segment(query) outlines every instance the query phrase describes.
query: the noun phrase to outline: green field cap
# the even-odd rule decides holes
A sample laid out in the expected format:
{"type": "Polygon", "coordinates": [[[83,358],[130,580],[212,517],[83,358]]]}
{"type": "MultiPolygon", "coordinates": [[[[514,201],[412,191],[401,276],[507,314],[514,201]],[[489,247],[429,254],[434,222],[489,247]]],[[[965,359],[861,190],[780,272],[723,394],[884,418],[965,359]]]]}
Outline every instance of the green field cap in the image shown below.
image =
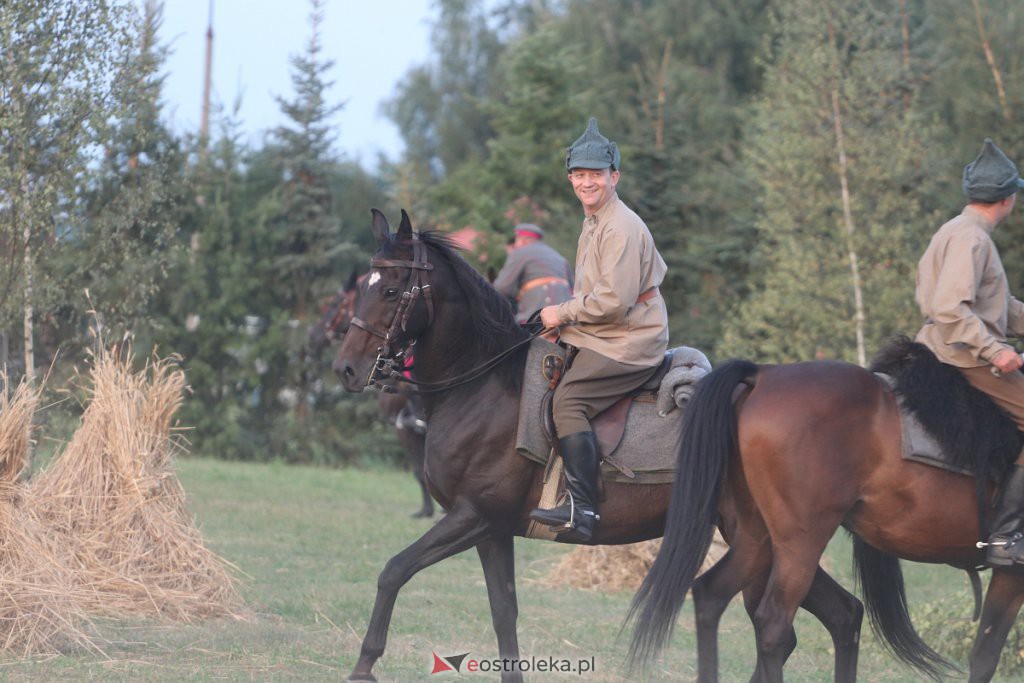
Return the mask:
{"type": "Polygon", "coordinates": [[[616,170],[620,169],[620,154],[615,143],[610,141],[599,132],[596,118],[590,117],[586,131],[567,149],[566,164],[566,169],[570,171],[575,168],[592,169],[601,169],[612,167],[616,170]]]}
{"type": "Polygon", "coordinates": [[[1024,186],[1017,168],[1014,164],[990,139],[986,138],[981,152],[978,157],[964,168],[963,177],[963,190],[968,200],[972,202],[991,203],[999,201],[1015,193],[1024,186]]]}

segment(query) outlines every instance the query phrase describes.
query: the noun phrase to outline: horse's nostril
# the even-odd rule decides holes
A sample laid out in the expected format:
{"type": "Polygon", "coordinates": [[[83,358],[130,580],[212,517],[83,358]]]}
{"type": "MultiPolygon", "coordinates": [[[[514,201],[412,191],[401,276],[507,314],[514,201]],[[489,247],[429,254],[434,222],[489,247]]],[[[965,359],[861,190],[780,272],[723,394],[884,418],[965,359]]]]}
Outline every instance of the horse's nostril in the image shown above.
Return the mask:
{"type": "Polygon", "coordinates": [[[354,373],[350,365],[340,365],[336,363],[333,367],[335,373],[338,378],[343,381],[354,376],[354,373]]]}

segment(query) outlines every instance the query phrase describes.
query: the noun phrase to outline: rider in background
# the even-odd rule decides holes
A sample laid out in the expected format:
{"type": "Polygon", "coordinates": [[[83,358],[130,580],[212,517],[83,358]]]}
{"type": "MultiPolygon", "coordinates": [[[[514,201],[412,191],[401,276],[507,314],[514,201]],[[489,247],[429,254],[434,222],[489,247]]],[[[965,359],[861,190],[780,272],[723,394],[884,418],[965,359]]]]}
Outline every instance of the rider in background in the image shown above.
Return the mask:
{"type": "Polygon", "coordinates": [[[566,161],[568,178],[585,214],[577,251],[574,295],[566,302],[541,308],[541,322],[548,328],[558,328],[562,343],[570,349],[566,370],[553,398],[553,415],[558,437],[558,451],[563,459],[569,501],[559,507],[533,510],[529,517],[560,531],[557,541],[589,542],[599,517],[597,510],[600,453],[590,419],[651,378],[664,359],[668,338],[667,310],[658,288],[668,270],[645,223],[619,199],[615,189],[620,177],[620,154],[618,148],[598,131],[597,120],[591,117],[585,132],[568,150],[566,161]]]}
{"type": "Polygon", "coordinates": [[[534,224],[522,223],[515,227],[513,244],[504,265],[493,282],[495,289],[515,303],[517,312],[516,319],[521,323],[526,322],[532,314],[547,305],[561,303],[571,297],[574,277],[567,260],[553,248],[543,242],[544,231],[534,224]]]}
{"type": "MultiPolygon", "coordinates": [[[[933,237],[918,266],[916,299],[927,321],[917,335],[917,341],[929,347],[940,361],[957,367],[972,385],[991,397],[1024,431],[1024,375],[1019,371],[1024,360],[1007,341],[1008,335],[1024,336],[1024,303],[1012,296],[1000,257],[991,235],[996,226],[1013,211],[1018,190],[1024,185],[1017,168],[991,140],[986,138],[980,155],[963,170],[963,189],[968,202],[962,213],[943,225],[933,237]]],[[[1002,484],[988,541],[987,560],[990,565],[1024,565],[1024,493],[1024,450],[1002,484]]]]}

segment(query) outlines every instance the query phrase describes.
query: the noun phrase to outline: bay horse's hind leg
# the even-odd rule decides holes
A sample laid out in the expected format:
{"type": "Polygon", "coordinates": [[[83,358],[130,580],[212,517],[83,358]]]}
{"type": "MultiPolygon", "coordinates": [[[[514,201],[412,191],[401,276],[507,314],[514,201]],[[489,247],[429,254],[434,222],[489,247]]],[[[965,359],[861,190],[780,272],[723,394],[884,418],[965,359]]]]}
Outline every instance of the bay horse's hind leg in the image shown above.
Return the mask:
{"type": "Polygon", "coordinates": [[[349,677],[349,681],[376,681],[371,668],[383,653],[386,644],[387,634],[396,598],[399,591],[417,572],[439,561],[475,546],[488,537],[490,530],[487,524],[469,504],[456,504],[452,510],[415,542],[389,560],[379,577],[377,594],[366,635],[363,641],[358,661],[349,677]]]}
{"type": "MultiPolygon", "coordinates": [[[[497,636],[499,651],[499,657],[503,660],[516,661],[519,657],[519,650],[516,625],[518,614],[515,580],[514,555],[514,538],[511,534],[483,541],[476,546],[484,573],[490,605],[493,625],[497,636]]],[[[520,671],[503,672],[501,681],[509,683],[522,681],[522,675],[520,671]]]]}
{"type": "Polygon", "coordinates": [[[989,682],[995,674],[1003,647],[1024,599],[1024,576],[1000,569],[995,569],[985,598],[976,636],[970,659],[970,683],[989,682]]]}

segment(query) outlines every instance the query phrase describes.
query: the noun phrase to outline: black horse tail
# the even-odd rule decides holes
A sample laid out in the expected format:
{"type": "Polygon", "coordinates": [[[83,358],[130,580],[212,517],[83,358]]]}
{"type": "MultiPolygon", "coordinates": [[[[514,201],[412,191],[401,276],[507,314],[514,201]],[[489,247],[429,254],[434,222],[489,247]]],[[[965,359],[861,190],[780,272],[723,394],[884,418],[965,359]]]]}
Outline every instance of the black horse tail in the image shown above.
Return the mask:
{"type": "Polygon", "coordinates": [[[938,682],[951,671],[960,671],[957,667],[930,648],[918,635],[911,622],[908,610],[902,569],[898,558],[875,548],[855,535],[853,539],[853,560],[857,581],[860,585],[872,629],[878,638],[895,656],[938,682]]]}
{"type": "Polygon", "coordinates": [[[629,653],[629,662],[647,661],[664,647],[671,635],[680,609],[710,546],[718,513],[718,504],[729,460],[738,451],[737,420],[733,397],[736,387],[756,374],[759,366],[747,361],[733,360],[716,369],[700,381],[693,396],[686,404],[681,447],[678,456],[676,478],[667,514],[664,536],[659,553],[632,602],[625,622],[636,621],[629,653]]]}

